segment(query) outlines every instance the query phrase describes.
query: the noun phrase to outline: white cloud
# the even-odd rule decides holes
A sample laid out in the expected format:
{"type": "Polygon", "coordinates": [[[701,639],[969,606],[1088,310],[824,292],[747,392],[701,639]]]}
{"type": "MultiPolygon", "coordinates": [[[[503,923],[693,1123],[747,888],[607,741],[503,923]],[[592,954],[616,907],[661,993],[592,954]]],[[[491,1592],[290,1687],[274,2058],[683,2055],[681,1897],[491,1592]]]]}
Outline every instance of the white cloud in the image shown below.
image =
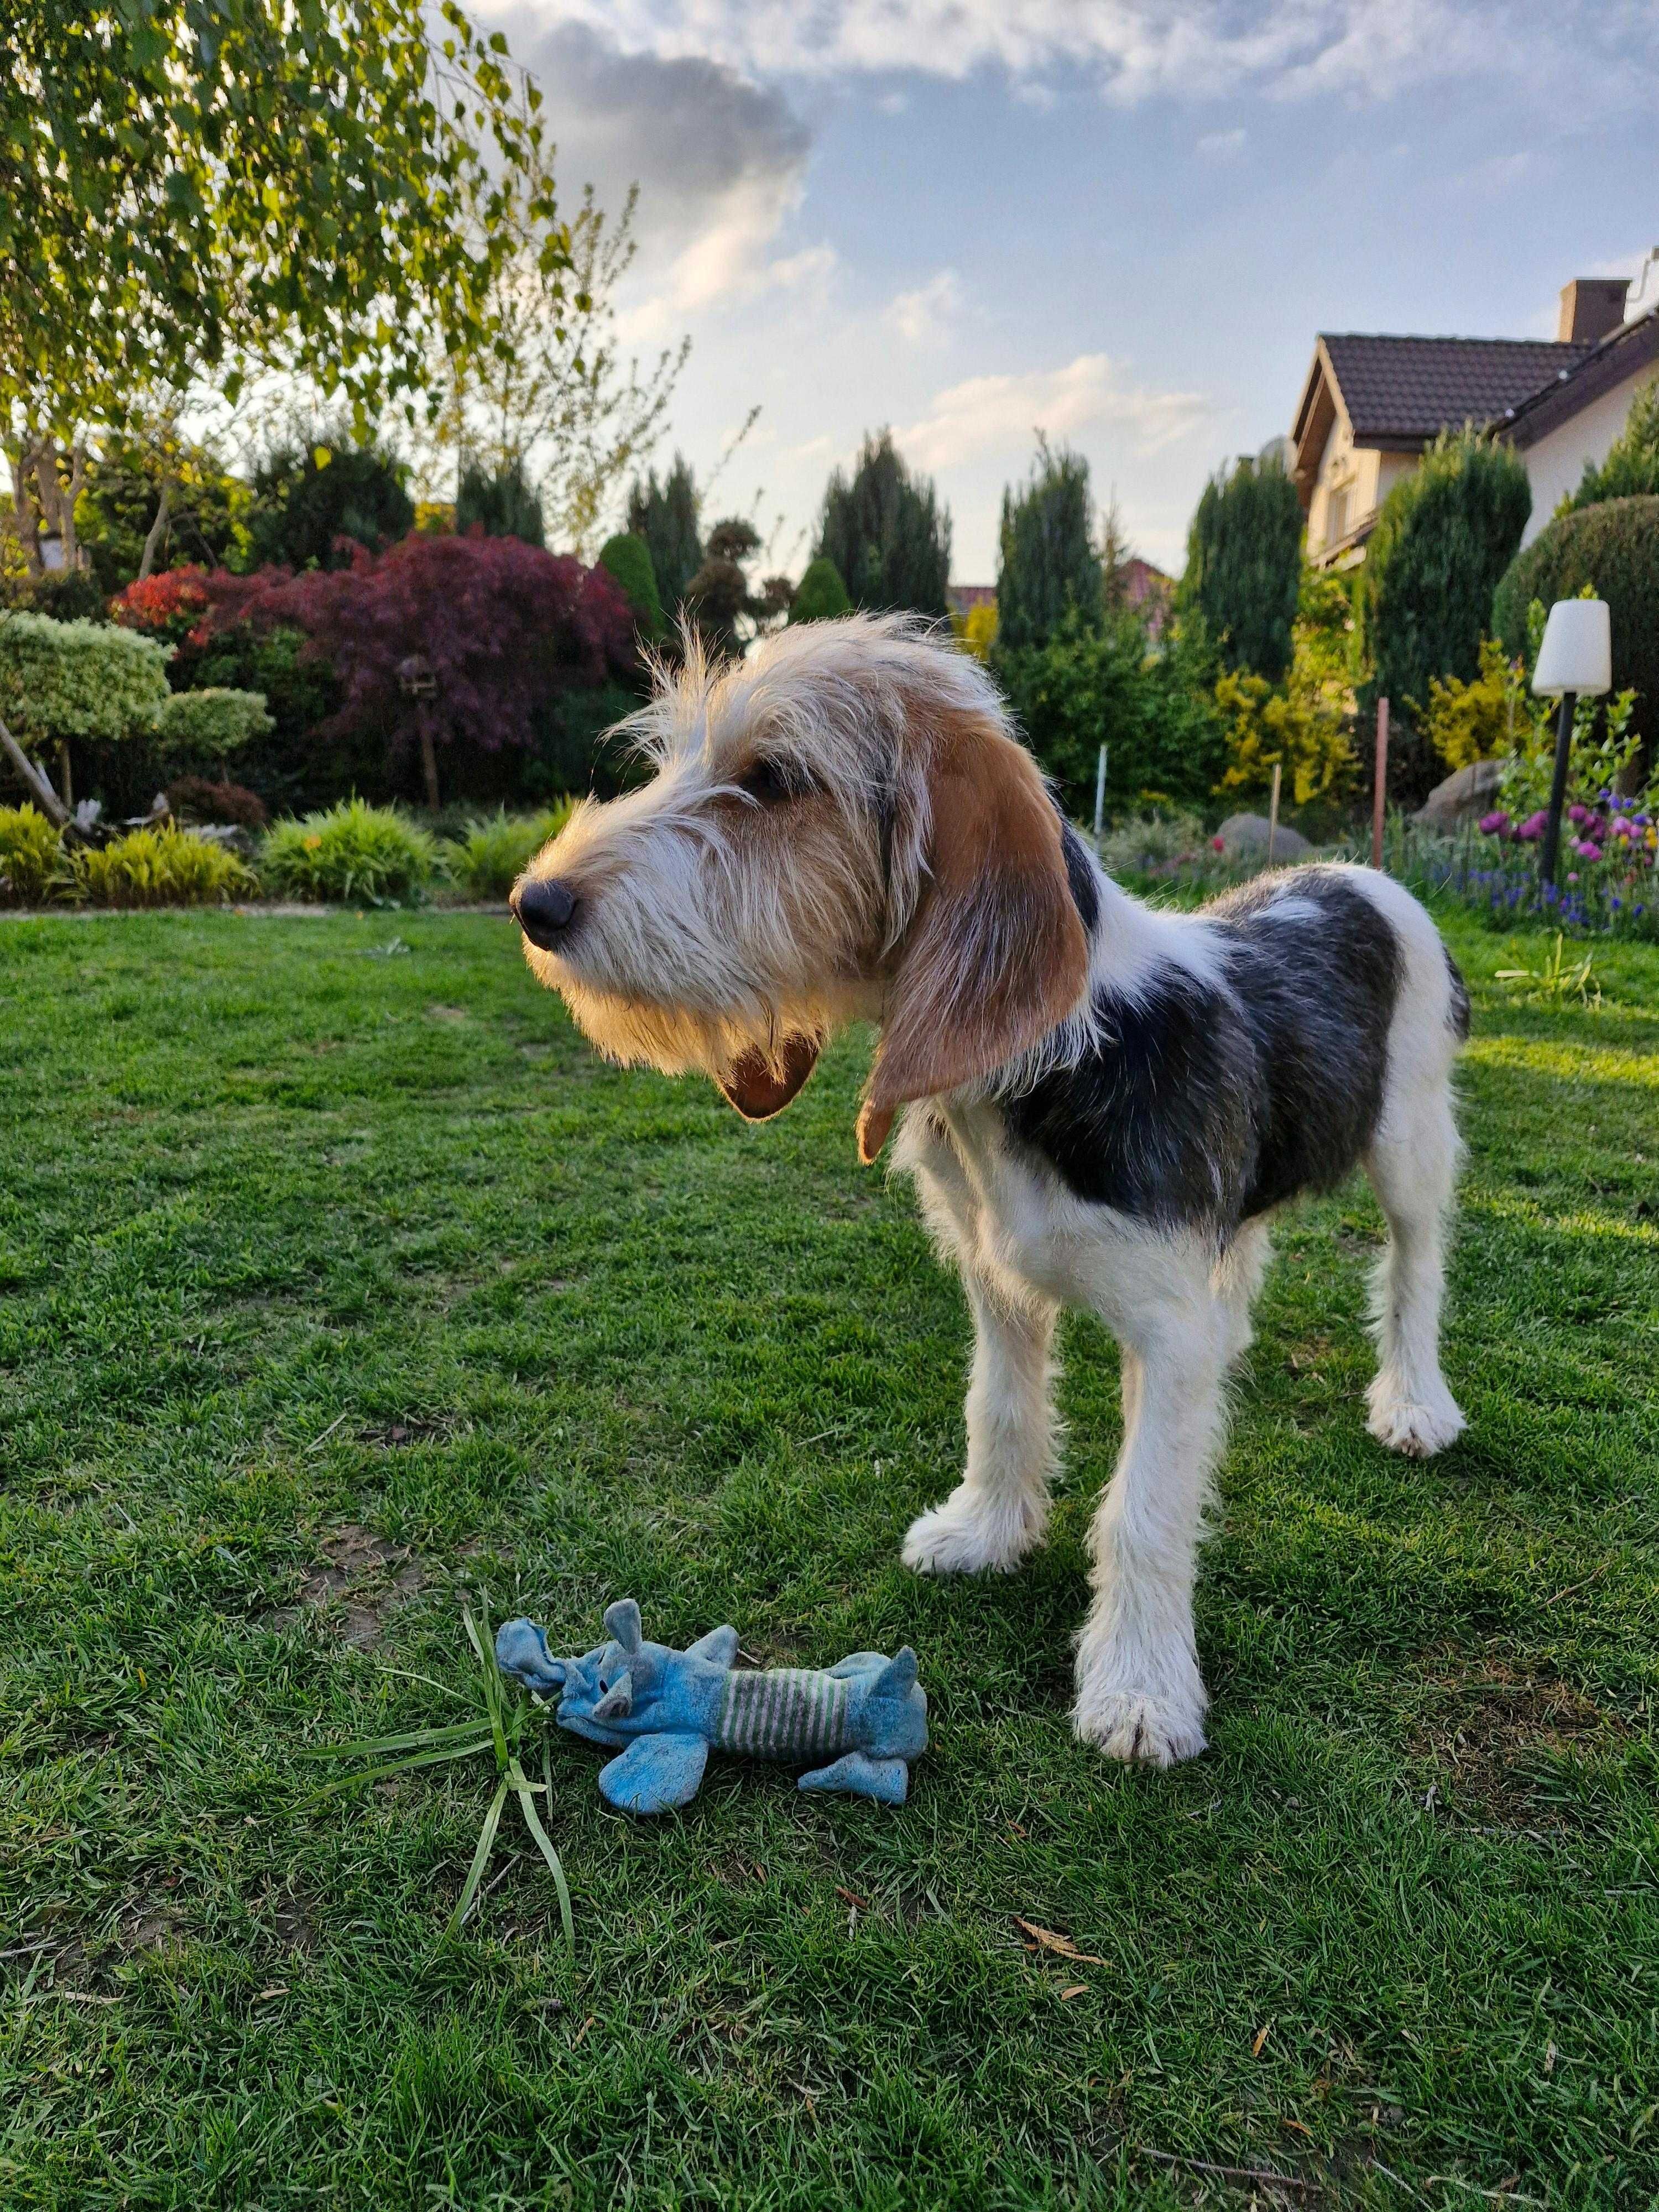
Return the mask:
{"type": "Polygon", "coordinates": [[[962,283],[956,270],[946,267],[920,288],[897,293],[884,312],[884,319],[908,344],[917,346],[939,341],[960,313],[963,297],[962,283]]]}
{"type": "Polygon", "coordinates": [[[541,0],[546,12],[584,21],[623,47],[673,61],[699,56],[755,76],[827,77],[850,73],[911,72],[960,80],[983,68],[999,68],[1021,85],[1062,66],[1085,70],[1112,100],[1129,104],[1153,97],[1212,98],[1247,86],[1292,98],[1338,94],[1380,98],[1418,82],[1507,76],[1557,97],[1566,71],[1578,83],[1595,82],[1601,100],[1632,104],[1650,95],[1659,76],[1659,25],[1650,9],[1570,0],[1546,12],[1533,0],[541,0]]]}
{"type": "Polygon", "coordinates": [[[937,393],[927,415],[896,434],[908,459],[927,471],[948,468],[984,453],[1026,447],[1038,428],[1054,437],[1073,437],[1097,425],[1110,424],[1127,433],[1135,450],[1149,454],[1208,422],[1213,411],[1208,398],[1198,392],[1162,392],[1121,385],[1115,363],[1105,354],[1085,354],[1058,369],[974,377],[937,393]]]}

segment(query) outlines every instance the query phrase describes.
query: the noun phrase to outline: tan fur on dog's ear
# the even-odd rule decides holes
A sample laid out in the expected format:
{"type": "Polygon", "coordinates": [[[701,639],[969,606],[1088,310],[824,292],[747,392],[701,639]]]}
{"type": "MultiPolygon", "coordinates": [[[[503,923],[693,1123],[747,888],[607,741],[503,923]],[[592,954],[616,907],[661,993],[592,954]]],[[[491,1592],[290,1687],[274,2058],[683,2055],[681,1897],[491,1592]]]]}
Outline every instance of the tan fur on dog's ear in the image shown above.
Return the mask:
{"type": "Polygon", "coordinates": [[[927,872],[912,921],[893,955],[881,1036],[860,1122],[860,1154],[868,1164],[879,1151],[900,1104],[978,1081],[1039,1041],[1075,1008],[1087,982],[1087,939],[1067,879],[1059,819],[1034,760],[985,716],[945,716],[923,741],[930,823],[927,848],[927,872]]]}

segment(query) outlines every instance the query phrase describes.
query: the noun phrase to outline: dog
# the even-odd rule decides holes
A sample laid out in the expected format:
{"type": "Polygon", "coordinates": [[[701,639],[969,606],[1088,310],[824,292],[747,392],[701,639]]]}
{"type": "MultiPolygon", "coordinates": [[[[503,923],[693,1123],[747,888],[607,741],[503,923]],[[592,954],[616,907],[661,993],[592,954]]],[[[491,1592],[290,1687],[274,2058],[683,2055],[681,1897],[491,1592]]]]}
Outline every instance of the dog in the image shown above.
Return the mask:
{"type": "Polygon", "coordinates": [[[902,1556],[919,1573],[1012,1571],[1043,1538],[1057,1447],[1053,1335],[1062,1305],[1097,1315],[1121,1345],[1124,1443],[1092,1528],[1092,1602],[1077,1644],[1075,1731],[1111,1757],[1165,1765],[1202,1751],[1206,1704],[1192,1620],[1196,1558],[1224,1431],[1226,1376],[1247,1346],[1274,1211],[1303,1191],[1329,1191],[1363,1163],[1390,1226],[1374,1299],[1380,1364],[1369,1391],[1369,1429],[1385,1447],[1419,1457],[1442,1450],[1465,1426],[1438,1361],[1444,1244],[1459,1152],[1450,1077],[1469,1019],[1464,984],[1424,908],[1386,875],[1318,863],[1261,876],[1189,915],[1152,908],[1117,886],[1064,819],[986,670],[915,619],[860,616],[785,629],[738,662],[712,665],[693,647],[625,726],[653,773],[619,799],[584,802],[517,883],[511,901],[530,963],[601,1053],[618,1061],[707,1074],[745,1119],[769,1119],[799,1094],[828,1037],[857,1020],[879,1031],[856,1127],[860,1159],[873,1164],[902,1114],[893,1164],[913,1178],[939,1254],[959,1270],[975,1327],[963,1479],[908,1528],[902,1556]]]}

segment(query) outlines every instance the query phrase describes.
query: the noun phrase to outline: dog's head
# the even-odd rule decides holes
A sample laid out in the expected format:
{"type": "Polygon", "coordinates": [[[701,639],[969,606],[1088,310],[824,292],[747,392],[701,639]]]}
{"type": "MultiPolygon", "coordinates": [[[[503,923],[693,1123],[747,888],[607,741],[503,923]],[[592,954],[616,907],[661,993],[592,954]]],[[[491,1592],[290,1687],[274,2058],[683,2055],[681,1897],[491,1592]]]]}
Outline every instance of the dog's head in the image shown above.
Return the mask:
{"type": "Polygon", "coordinates": [[[786,629],[743,662],[712,667],[694,650],[626,726],[655,767],[650,781],[612,802],[585,802],[521,877],[511,900],[533,970],[562,994],[584,1033],[608,1056],[674,1073],[702,1070],[750,1120],[780,1112],[806,1081],[825,1037],[848,1019],[872,1018],[882,1030],[860,1124],[860,1154],[873,1160],[902,1103],[981,1082],[1063,1021],[1085,991],[1085,934],[1067,885],[1059,819],[1032,758],[1012,737],[999,696],[975,662],[902,618],[858,617],[786,629]]]}

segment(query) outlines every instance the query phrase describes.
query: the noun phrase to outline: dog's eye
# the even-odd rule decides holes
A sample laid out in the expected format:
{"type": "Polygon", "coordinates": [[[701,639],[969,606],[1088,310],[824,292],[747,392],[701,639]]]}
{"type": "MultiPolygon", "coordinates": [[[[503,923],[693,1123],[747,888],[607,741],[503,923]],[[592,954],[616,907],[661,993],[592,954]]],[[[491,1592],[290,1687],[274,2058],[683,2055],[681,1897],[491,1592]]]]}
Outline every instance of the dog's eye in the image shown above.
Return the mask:
{"type": "Polygon", "coordinates": [[[738,780],[738,788],[763,805],[772,805],[802,795],[811,787],[810,780],[802,771],[778,760],[763,757],[757,760],[738,780]]]}

